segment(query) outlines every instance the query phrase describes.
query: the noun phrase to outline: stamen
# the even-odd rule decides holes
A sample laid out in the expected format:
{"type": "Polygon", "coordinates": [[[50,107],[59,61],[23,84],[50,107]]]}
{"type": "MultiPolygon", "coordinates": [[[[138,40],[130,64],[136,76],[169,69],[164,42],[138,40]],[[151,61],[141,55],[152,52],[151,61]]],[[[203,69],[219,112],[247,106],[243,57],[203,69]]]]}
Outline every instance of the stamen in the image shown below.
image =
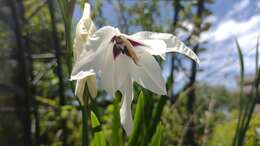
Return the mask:
{"type": "Polygon", "coordinates": [[[122,40],[124,43],[123,43],[127,49],[129,53],[130,56],[136,65],[138,65],[139,58],[138,57],[134,50],[134,47],[133,46],[127,38],[123,36],[119,36],[122,40]]]}
{"type": "Polygon", "coordinates": [[[114,59],[117,59],[115,58],[121,54],[119,53],[121,53],[128,56],[129,57],[133,60],[136,65],[138,65],[139,57],[138,59],[137,55],[134,50],[134,46],[142,45],[141,43],[134,41],[123,36],[114,36],[111,41],[115,43],[115,45],[113,47],[113,55],[114,59]]]}

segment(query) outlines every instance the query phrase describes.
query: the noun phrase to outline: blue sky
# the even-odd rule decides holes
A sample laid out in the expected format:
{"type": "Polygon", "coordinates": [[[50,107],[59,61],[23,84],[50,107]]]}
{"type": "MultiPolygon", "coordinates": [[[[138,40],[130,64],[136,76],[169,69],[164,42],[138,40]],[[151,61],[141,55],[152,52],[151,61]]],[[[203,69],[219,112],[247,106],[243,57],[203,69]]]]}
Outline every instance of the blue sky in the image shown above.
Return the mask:
{"type": "Polygon", "coordinates": [[[242,48],[242,50],[245,56],[244,60],[245,62],[245,71],[248,76],[252,75],[255,69],[255,49],[257,38],[260,34],[260,0],[216,0],[216,3],[210,6],[211,10],[212,10],[214,15],[207,19],[213,22],[213,25],[209,31],[202,34],[201,42],[205,42],[207,41],[206,45],[208,48],[208,50],[200,56],[203,61],[201,67],[207,70],[199,75],[198,79],[209,82],[213,84],[218,84],[225,85],[233,89],[236,85],[235,79],[239,74],[239,65],[237,51],[235,45],[235,38],[237,38],[242,48]]]}
{"type": "MultiPolygon", "coordinates": [[[[231,89],[237,88],[236,78],[239,74],[239,67],[237,51],[235,45],[235,38],[237,38],[242,48],[242,50],[245,55],[244,61],[245,59],[246,74],[251,76],[255,68],[255,49],[257,38],[260,34],[260,0],[215,0],[214,4],[208,6],[213,13],[213,15],[205,19],[213,24],[209,31],[202,34],[200,41],[207,47],[207,51],[200,55],[202,62],[200,66],[204,71],[198,73],[198,82],[205,82],[214,85],[223,85],[231,89]]],[[[107,18],[107,25],[117,26],[117,17],[115,8],[105,0],[102,8],[104,17],[107,18]]],[[[171,8],[164,1],[160,1],[161,18],[155,23],[164,22],[172,20],[172,16],[173,14],[171,8]]],[[[177,77],[177,84],[184,84],[184,72],[178,72],[177,77]]],[[[81,10],[77,7],[75,15],[76,20],[80,18],[81,14],[81,10]]],[[[169,71],[166,67],[164,74],[166,77],[169,71]]],[[[130,29],[131,32],[138,31],[139,28],[130,29]]],[[[130,4],[134,1],[126,0],[126,4],[130,4]]],[[[94,4],[93,0],[90,4],[94,4]]],[[[190,25],[192,31],[192,25],[187,24],[190,25]]]]}

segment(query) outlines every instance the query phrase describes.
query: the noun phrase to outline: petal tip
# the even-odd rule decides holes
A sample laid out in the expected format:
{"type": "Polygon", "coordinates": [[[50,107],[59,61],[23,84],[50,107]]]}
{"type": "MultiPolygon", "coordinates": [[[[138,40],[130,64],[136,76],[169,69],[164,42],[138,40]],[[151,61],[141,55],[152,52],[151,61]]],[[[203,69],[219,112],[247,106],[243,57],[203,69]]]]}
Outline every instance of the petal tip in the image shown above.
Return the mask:
{"type": "Polygon", "coordinates": [[[121,114],[120,119],[120,121],[123,128],[127,135],[128,136],[130,136],[133,128],[133,121],[131,117],[130,119],[128,114],[128,116],[125,115],[124,115],[125,113],[120,110],[120,116],[121,114]],[[124,116],[125,116],[126,116],[125,118],[127,119],[124,119],[124,116]]]}
{"type": "Polygon", "coordinates": [[[90,4],[89,3],[85,3],[84,6],[83,14],[83,18],[89,18],[90,16],[90,9],[91,11],[90,4]]]}

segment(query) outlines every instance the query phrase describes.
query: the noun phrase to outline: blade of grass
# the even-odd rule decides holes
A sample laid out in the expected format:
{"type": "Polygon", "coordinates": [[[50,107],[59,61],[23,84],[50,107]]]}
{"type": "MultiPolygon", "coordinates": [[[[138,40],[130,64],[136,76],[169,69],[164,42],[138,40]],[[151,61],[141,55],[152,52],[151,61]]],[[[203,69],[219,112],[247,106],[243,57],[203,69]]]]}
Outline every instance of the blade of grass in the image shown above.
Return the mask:
{"type": "MultiPolygon", "coordinates": [[[[245,138],[251,119],[252,118],[256,102],[257,97],[259,96],[258,93],[259,84],[260,76],[259,78],[258,59],[258,47],[259,45],[257,41],[256,50],[256,58],[255,63],[256,61],[256,67],[255,80],[252,85],[252,90],[251,90],[249,98],[244,99],[240,99],[241,106],[240,108],[239,117],[238,126],[236,130],[236,134],[233,143],[233,145],[240,146],[242,146],[244,143],[245,138]],[[244,104],[244,105],[241,104],[245,103],[244,104]]],[[[243,55],[240,47],[237,41],[236,42],[239,54],[240,62],[244,63],[243,62],[243,55]]],[[[242,98],[241,93],[243,93],[243,88],[241,88],[243,84],[240,84],[240,98],[241,96],[242,98]]],[[[243,68],[243,65],[240,66],[243,68]]],[[[242,73],[241,76],[242,77],[243,77],[242,73]]]]}
{"type": "Polygon", "coordinates": [[[94,112],[91,112],[91,121],[92,129],[94,133],[94,138],[91,140],[93,140],[91,145],[96,146],[106,146],[106,143],[104,133],[102,130],[101,125],[94,112]]]}
{"type": "Polygon", "coordinates": [[[135,114],[134,119],[134,126],[131,137],[130,138],[128,144],[130,146],[136,146],[138,141],[138,138],[141,133],[140,130],[143,124],[144,118],[143,120],[144,114],[144,96],[142,91],[139,95],[137,105],[135,114]]]}
{"type": "Polygon", "coordinates": [[[243,107],[243,92],[244,76],[244,61],[242,52],[241,48],[237,39],[234,41],[236,42],[236,46],[238,53],[239,57],[240,69],[240,93],[239,97],[240,95],[239,103],[240,101],[240,106],[238,118],[238,122],[236,130],[234,139],[233,140],[233,144],[231,145],[235,146],[237,143],[238,137],[240,132],[241,126],[241,120],[243,113],[242,114],[243,110],[242,111],[243,107]]]}
{"type": "Polygon", "coordinates": [[[257,40],[256,49],[256,58],[254,59],[256,59],[255,63],[256,62],[255,68],[256,68],[255,72],[257,76],[258,74],[258,77],[255,79],[257,79],[256,82],[257,80],[256,85],[259,86],[259,74],[260,72],[259,73],[260,70],[258,66],[259,66],[259,47],[260,35],[257,40]]]}
{"type": "Polygon", "coordinates": [[[247,130],[250,123],[251,118],[252,118],[256,102],[256,98],[257,99],[259,95],[258,96],[259,89],[258,91],[259,87],[259,78],[258,61],[258,49],[259,45],[258,44],[259,40],[257,41],[256,50],[256,61],[255,59],[256,64],[255,79],[255,80],[252,85],[252,89],[250,97],[252,97],[253,98],[249,98],[248,104],[246,110],[245,119],[245,123],[241,129],[242,129],[241,136],[241,138],[239,140],[239,144],[242,145],[243,145],[245,135],[246,135],[247,130]]]}
{"type": "Polygon", "coordinates": [[[113,103],[113,107],[114,107],[113,111],[112,128],[112,141],[111,146],[121,146],[123,145],[123,141],[121,140],[123,140],[121,130],[120,120],[119,107],[119,96],[120,95],[116,94],[116,97],[113,103]]]}
{"type": "Polygon", "coordinates": [[[157,127],[158,123],[160,122],[160,118],[162,113],[168,97],[166,96],[161,96],[158,104],[156,108],[156,110],[153,116],[152,124],[150,128],[148,133],[147,133],[151,138],[154,133],[156,129],[154,128],[157,127]]]}
{"type": "MultiPolygon", "coordinates": [[[[142,137],[142,140],[141,140],[139,145],[149,145],[147,144],[151,141],[152,135],[155,133],[149,133],[150,130],[154,120],[151,119],[153,119],[153,115],[154,111],[158,108],[154,108],[155,103],[155,95],[149,91],[143,89],[144,97],[144,109],[145,113],[144,114],[144,118],[141,136],[138,137],[142,137]]],[[[156,130],[156,126],[152,128],[155,130],[156,130]]]]}
{"type": "Polygon", "coordinates": [[[162,128],[161,123],[159,123],[156,129],[156,132],[152,138],[151,143],[150,142],[149,146],[160,146],[161,144],[161,138],[162,128]]]}

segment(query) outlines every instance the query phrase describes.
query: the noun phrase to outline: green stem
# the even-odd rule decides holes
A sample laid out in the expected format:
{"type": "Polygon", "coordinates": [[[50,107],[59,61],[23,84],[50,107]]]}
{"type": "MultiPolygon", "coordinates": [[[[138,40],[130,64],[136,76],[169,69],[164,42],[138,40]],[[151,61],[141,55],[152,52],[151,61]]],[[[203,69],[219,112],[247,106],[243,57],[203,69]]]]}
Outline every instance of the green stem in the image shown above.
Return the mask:
{"type": "Polygon", "coordinates": [[[82,134],[82,146],[87,146],[89,145],[88,136],[88,120],[89,108],[88,110],[89,104],[88,102],[89,98],[89,93],[87,85],[85,86],[84,95],[84,103],[82,105],[82,119],[83,123],[82,134]]]}
{"type": "Polygon", "coordinates": [[[72,53],[72,43],[71,28],[71,22],[69,19],[69,22],[68,20],[66,24],[65,22],[65,30],[66,46],[67,49],[66,60],[68,68],[68,71],[71,72],[72,70],[72,63],[71,59],[72,53]]]}
{"type": "Polygon", "coordinates": [[[65,30],[66,50],[67,48],[66,58],[66,62],[68,67],[68,71],[71,72],[72,68],[72,63],[71,59],[72,51],[72,37],[71,33],[72,27],[72,21],[73,13],[75,6],[76,2],[75,0],[71,0],[70,2],[66,0],[58,0],[58,2],[61,12],[64,24],[65,30]]]}

